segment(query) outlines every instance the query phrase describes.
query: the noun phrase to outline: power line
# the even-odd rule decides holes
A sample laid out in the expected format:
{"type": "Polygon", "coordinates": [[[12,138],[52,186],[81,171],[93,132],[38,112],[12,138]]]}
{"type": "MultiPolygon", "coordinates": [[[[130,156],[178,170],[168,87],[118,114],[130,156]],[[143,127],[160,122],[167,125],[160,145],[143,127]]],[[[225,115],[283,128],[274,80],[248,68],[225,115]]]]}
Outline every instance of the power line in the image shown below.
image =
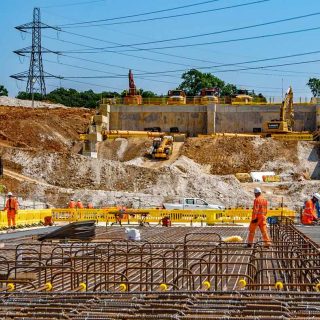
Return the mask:
{"type": "Polygon", "coordinates": [[[271,1],[272,0],[258,0],[252,2],[229,6],[219,8],[203,10],[200,11],[174,15],[158,17],[144,19],[138,20],[134,20],[118,22],[115,22],[103,24],[88,24],[88,21],[84,26],[83,23],[79,23],[76,25],[72,25],[68,26],[64,25],[64,28],[80,28],[89,27],[106,26],[124,24],[137,23],[151,21],[168,19],[181,17],[183,16],[187,16],[200,14],[219,11],[236,8],[248,6],[256,4],[258,4],[271,1]]]}
{"type": "MultiPolygon", "coordinates": [[[[315,54],[320,52],[320,51],[312,51],[310,52],[300,53],[289,55],[270,58],[259,59],[248,61],[239,62],[237,63],[221,64],[213,66],[201,67],[195,67],[193,68],[202,69],[206,69],[222,67],[229,66],[241,65],[245,64],[275,60],[281,59],[301,56],[315,54]]],[[[61,55],[69,58],[92,63],[96,64],[109,66],[116,67],[118,68],[127,70],[128,68],[129,67],[125,67],[111,64],[94,60],[83,58],[68,55],[64,54],[61,54],[61,55]]],[[[282,72],[301,73],[308,74],[305,72],[294,71],[288,70],[276,70],[268,69],[271,71],[278,72],[282,72]]],[[[173,73],[181,72],[185,71],[185,69],[181,69],[179,70],[174,70],[164,71],[164,73],[175,72],[173,73]]],[[[136,69],[134,70],[138,71],[142,70],[136,69]]],[[[211,62],[211,61],[204,60],[204,61],[211,62]]],[[[271,75],[269,74],[264,74],[267,75],[271,75]]]]}
{"type": "MultiPolygon", "coordinates": [[[[85,70],[98,72],[108,74],[112,74],[116,76],[120,76],[121,75],[112,72],[95,69],[85,67],[69,64],[59,62],[50,60],[43,60],[46,62],[63,65],[63,66],[67,66],[79,69],[85,70]]],[[[166,83],[171,84],[176,84],[176,82],[172,82],[160,80],[159,79],[155,80],[151,79],[147,79],[143,77],[138,77],[141,79],[150,81],[166,83]]],[[[176,77],[174,78],[178,78],[180,77],[176,77]]],[[[61,78],[63,78],[62,76],[61,78]]]]}
{"type": "MultiPolygon", "coordinates": [[[[254,36],[240,38],[223,40],[208,42],[188,44],[174,45],[170,46],[158,47],[145,48],[129,49],[123,50],[124,52],[137,51],[163,50],[165,49],[180,48],[193,47],[209,45],[216,44],[228,43],[244,41],[251,40],[266,38],[285,35],[300,33],[319,30],[320,28],[320,27],[314,27],[312,28],[299,29],[297,30],[289,31],[277,33],[254,36]]],[[[70,51],[68,52],[77,53],[91,53],[110,52],[114,52],[116,51],[108,50],[100,50],[98,51],[70,51]]]]}
{"type": "MultiPolygon", "coordinates": [[[[74,57],[66,55],[63,55],[74,59],[77,59],[94,63],[103,64],[110,66],[126,69],[128,69],[127,68],[109,64],[104,63],[100,63],[100,62],[87,59],[82,59],[78,57],[74,57]]],[[[81,37],[93,39],[97,41],[107,42],[110,43],[110,41],[105,41],[107,40],[92,37],[71,32],[66,31],[66,33],[68,33],[76,35],[81,37]]],[[[281,58],[282,57],[277,57],[279,58],[264,59],[254,60],[250,62],[251,61],[237,63],[235,64],[226,64],[228,65],[233,65],[249,63],[263,61],[281,58]]],[[[185,57],[174,55],[172,55],[181,58],[189,59],[204,62],[212,62],[210,61],[204,60],[185,57]]],[[[58,40],[65,42],[70,42],[70,43],[82,46],[89,47],[89,46],[72,42],[53,38],[51,39],[58,40]]],[[[160,61],[157,59],[151,59],[151,58],[135,56],[135,57],[143,59],[160,61]]],[[[275,70],[271,70],[269,71],[282,72],[295,72],[293,71],[275,70]]],[[[296,56],[300,55],[316,53],[317,52],[311,52],[310,53],[306,53],[294,55],[291,56],[296,56]]],[[[181,71],[185,71],[184,69],[182,70],[174,70],[173,72],[181,71]]],[[[159,60],[162,62],[169,62],[167,61],[159,60]]],[[[200,67],[196,67],[197,69],[202,68],[200,67]]],[[[227,65],[225,64],[221,66],[225,66],[227,65]]],[[[215,67],[220,67],[218,66],[212,66],[215,67]]],[[[291,57],[289,56],[284,56],[287,57],[291,57]]],[[[265,75],[269,75],[271,74],[267,74],[265,75]]],[[[292,18],[287,18],[290,19],[292,18]]],[[[207,68],[209,67],[204,67],[207,68]]]]}
{"type": "Polygon", "coordinates": [[[247,26],[234,28],[223,30],[212,32],[198,34],[194,35],[179,37],[171,38],[167,39],[144,42],[129,44],[121,44],[114,46],[107,47],[101,48],[95,48],[98,49],[111,49],[136,46],[153,44],[157,43],[161,43],[188,39],[204,37],[205,36],[221,34],[231,32],[260,27],[275,24],[302,19],[303,19],[314,16],[320,15],[320,12],[315,12],[317,13],[314,13],[298,16],[277,20],[261,23],[247,26]]]}
{"type": "Polygon", "coordinates": [[[74,23],[64,24],[60,26],[69,26],[81,24],[85,24],[101,22],[106,21],[111,21],[135,17],[148,15],[152,14],[165,12],[183,9],[201,5],[220,1],[222,0],[209,0],[211,1],[206,1],[192,4],[186,5],[170,8],[159,10],[147,12],[136,14],[129,15],[111,18],[102,19],[96,20],[86,21],[74,23]]]}
{"type": "Polygon", "coordinates": [[[230,70],[218,70],[214,72],[229,72],[245,70],[250,70],[263,69],[271,67],[279,67],[293,65],[299,65],[313,63],[320,62],[320,59],[316,59],[316,60],[303,61],[299,62],[288,63],[273,65],[268,66],[252,67],[248,67],[244,69],[230,70]]]}
{"type": "MultiPolygon", "coordinates": [[[[187,60],[194,61],[209,63],[217,63],[219,62],[215,62],[196,58],[192,58],[184,56],[167,53],[162,52],[158,52],[150,50],[149,52],[160,55],[183,59],[187,60]]],[[[136,58],[158,62],[160,62],[172,64],[178,64],[171,61],[166,61],[158,59],[146,57],[143,57],[130,54],[117,51],[113,51],[110,53],[113,53],[136,58]]],[[[89,36],[76,33],[63,30],[61,30],[62,32],[73,35],[88,39],[102,42],[107,43],[111,43],[119,45],[121,44],[117,43],[89,36]]],[[[61,41],[60,39],[52,38],[51,36],[51,39],[61,41]]],[[[88,45],[80,44],[76,44],[82,46],[86,46],[88,45]]],[[[188,67],[190,66],[185,64],[184,64],[180,64],[188,67]]],[[[50,37],[45,36],[49,39],[50,37]]],[[[67,41],[63,40],[65,41],[63,42],[69,42],[67,41]]]]}
{"type": "MultiPolygon", "coordinates": [[[[270,61],[283,59],[296,57],[310,55],[320,53],[320,49],[316,51],[306,52],[302,53],[298,53],[289,55],[281,56],[276,57],[259,59],[247,61],[239,62],[235,63],[221,64],[213,66],[199,67],[197,68],[200,69],[208,69],[224,67],[229,66],[234,66],[247,64],[270,61]]],[[[185,71],[182,69],[178,70],[162,71],[159,73],[166,73],[171,72],[169,73],[175,72],[173,73],[185,71]]]]}
{"type": "MultiPolygon", "coordinates": [[[[254,72],[238,71],[241,73],[248,74],[252,74],[262,76],[288,77],[292,75],[283,74],[283,72],[293,73],[297,75],[302,76],[302,74],[310,74],[306,72],[287,70],[268,69],[268,71],[277,72],[281,72],[281,74],[268,73],[264,72],[262,73],[259,69],[259,72],[254,72]]],[[[215,63],[219,64],[219,62],[215,62],[203,59],[195,58],[172,54],[162,52],[152,51],[148,51],[155,54],[168,56],[187,60],[208,63],[215,63]]],[[[97,38],[68,31],[64,30],[59,30],[65,33],[88,39],[105,43],[109,43],[121,45],[121,44],[114,42],[108,41],[104,39],[97,38]]],[[[154,61],[166,63],[172,63],[174,62],[157,59],[147,57],[143,57],[121,52],[117,52],[117,54],[138,58],[140,59],[154,61]]],[[[102,65],[106,63],[86,59],[81,60],[93,63],[102,65]]],[[[82,58],[68,56],[71,58],[80,60],[82,58]]],[[[182,64],[180,64],[192,68],[193,66],[182,64]]],[[[76,44],[82,46],[87,46],[82,44],[76,44]]],[[[313,72],[313,76],[318,74],[313,72]]],[[[51,38],[55,40],[59,40],[60,39],[51,38]]],[[[115,67],[120,67],[118,66],[112,65],[115,67]]],[[[65,18],[68,20],[70,18],[65,18]]]]}
{"type": "MultiPolygon", "coordinates": [[[[148,51],[156,54],[168,56],[183,59],[200,62],[209,63],[214,63],[221,64],[223,63],[213,61],[183,56],[160,52],[152,51],[148,51]]],[[[121,55],[130,56],[137,58],[141,58],[140,59],[153,61],[167,63],[172,63],[172,62],[164,60],[157,59],[146,57],[137,56],[125,53],[119,52],[113,52],[111,53],[116,53],[121,55]]],[[[67,33],[81,37],[102,42],[111,43],[115,43],[106,40],[89,36],[75,33],[67,31],[61,31],[67,33]]],[[[82,59],[78,57],[74,57],[66,55],[65,56],[72,58],[81,60],[94,63],[100,63],[99,61],[95,61],[86,59],[82,59]]],[[[282,72],[298,73],[302,73],[304,72],[285,70],[275,70],[269,69],[269,71],[282,72]]],[[[193,68],[201,69],[203,67],[195,67],[188,65],[182,64],[185,66],[193,68]]],[[[274,74],[267,74],[266,74],[259,73],[257,74],[269,76],[274,74]]],[[[245,72],[243,73],[252,74],[256,74],[258,73],[253,73],[245,72]]],[[[88,45],[80,44],[76,44],[82,46],[86,46],[88,45]]],[[[61,40],[54,38],[50,38],[56,40],[61,40]]],[[[185,71],[183,70],[177,70],[180,71],[185,71]]],[[[177,64],[179,63],[174,63],[177,64]]],[[[317,73],[312,73],[315,74],[317,73]]]]}
{"type": "MultiPolygon", "coordinates": [[[[217,70],[214,71],[215,73],[220,72],[236,72],[244,70],[246,70],[263,69],[271,67],[279,67],[291,65],[298,65],[311,63],[320,62],[320,58],[315,60],[304,61],[288,63],[272,65],[263,66],[249,67],[237,69],[217,70]]],[[[86,79],[86,78],[90,79],[107,78],[114,78],[112,77],[100,76],[65,76],[64,79],[68,79],[79,78],[86,79]]],[[[122,78],[126,76],[127,75],[117,75],[119,76],[114,76],[115,79],[116,78],[122,78]]],[[[163,72],[153,72],[149,74],[153,74],[155,77],[159,73],[163,74],[161,73],[163,72]]],[[[147,76],[144,74],[138,74],[135,76],[147,76]]]]}
{"type": "Polygon", "coordinates": [[[92,1],[75,2],[75,3],[56,5],[44,6],[40,7],[44,9],[49,8],[61,7],[76,6],[85,4],[89,4],[101,2],[105,2],[107,0],[90,0],[92,1]]]}
{"type": "MultiPolygon", "coordinates": [[[[254,63],[261,62],[271,61],[302,56],[315,54],[320,53],[320,50],[316,50],[318,51],[313,51],[309,52],[299,53],[288,55],[269,58],[259,59],[247,61],[232,63],[216,65],[200,67],[196,68],[202,70],[205,69],[210,69],[224,67],[230,66],[234,66],[254,63]]],[[[176,70],[156,71],[152,72],[148,72],[141,74],[135,74],[135,76],[157,75],[162,74],[164,75],[170,73],[168,74],[173,73],[183,72],[186,70],[184,69],[174,69],[176,70]]],[[[101,63],[94,60],[92,60],[86,59],[67,55],[63,54],[63,56],[70,57],[76,59],[100,64],[101,63]]],[[[110,64],[102,63],[101,64],[109,65],[110,64]]],[[[221,71],[219,70],[215,70],[214,72],[221,71]]],[[[127,70],[127,68],[123,67],[122,68],[127,70]]],[[[138,71],[140,70],[135,70],[138,71]]]]}

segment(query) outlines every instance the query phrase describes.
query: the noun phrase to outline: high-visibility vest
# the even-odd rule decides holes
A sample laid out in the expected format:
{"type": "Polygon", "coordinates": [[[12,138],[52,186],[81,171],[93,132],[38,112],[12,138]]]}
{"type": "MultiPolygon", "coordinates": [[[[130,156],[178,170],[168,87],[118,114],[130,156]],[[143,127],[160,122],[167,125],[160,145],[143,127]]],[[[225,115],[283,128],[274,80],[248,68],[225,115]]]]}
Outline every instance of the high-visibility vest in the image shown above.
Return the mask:
{"type": "Polygon", "coordinates": [[[77,208],[79,209],[83,209],[83,205],[81,201],[78,201],[76,205],[77,208]]]}
{"type": "Polygon", "coordinates": [[[17,199],[13,197],[12,198],[8,198],[6,201],[5,209],[3,209],[8,211],[6,212],[10,212],[17,211],[19,209],[19,205],[17,199]]]}
{"type": "Polygon", "coordinates": [[[305,202],[305,206],[303,214],[308,217],[313,218],[311,217],[317,218],[316,215],[315,204],[311,199],[305,202]]]}
{"type": "Polygon", "coordinates": [[[266,216],[267,212],[267,207],[268,203],[267,200],[262,197],[262,195],[261,195],[256,198],[255,198],[254,202],[252,215],[252,219],[255,219],[260,215],[266,216]]]}
{"type": "Polygon", "coordinates": [[[70,208],[74,209],[76,205],[77,204],[73,201],[70,201],[69,204],[69,208],[70,208]]]}

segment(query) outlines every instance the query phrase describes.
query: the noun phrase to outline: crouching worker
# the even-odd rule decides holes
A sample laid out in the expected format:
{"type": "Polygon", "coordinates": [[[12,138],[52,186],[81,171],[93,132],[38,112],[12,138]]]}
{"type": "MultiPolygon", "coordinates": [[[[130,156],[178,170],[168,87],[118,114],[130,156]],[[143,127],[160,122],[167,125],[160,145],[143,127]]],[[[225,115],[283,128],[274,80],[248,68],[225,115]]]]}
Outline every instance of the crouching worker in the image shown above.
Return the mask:
{"type": "Polygon", "coordinates": [[[320,199],[320,195],[319,193],[315,193],[311,196],[313,197],[305,202],[305,206],[301,217],[301,223],[307,225],[311,225],[318,221],[316,209],[316,205],[319,201],[320,199]]]}
{"type": "Polygon", "coordinates": [[[15,229],[16,223],[16,215],[19,209],[19,205],[17,200],[10,191],[7,195],[8,197],[7,201],[6,199],[6,204],[4,210],[7,211],[7,215],[8,227],[14,229],[15,229]]]}
{"type": "Polygon", "coordinates": [[[255,188],[254,191],[255,198],[253,208],[251,221],[249,226],[249,230],[248,243],[247,247],[252,247],[253,242],[255,234],[257,227],[259,227],[260,231],[261,232],[265,247],[269,247],[271,243],[271,241],[267,231],[266,214],[267,216],[267,200],[263,198],[261,194],[262,192],[260,188],[255,188]]]}

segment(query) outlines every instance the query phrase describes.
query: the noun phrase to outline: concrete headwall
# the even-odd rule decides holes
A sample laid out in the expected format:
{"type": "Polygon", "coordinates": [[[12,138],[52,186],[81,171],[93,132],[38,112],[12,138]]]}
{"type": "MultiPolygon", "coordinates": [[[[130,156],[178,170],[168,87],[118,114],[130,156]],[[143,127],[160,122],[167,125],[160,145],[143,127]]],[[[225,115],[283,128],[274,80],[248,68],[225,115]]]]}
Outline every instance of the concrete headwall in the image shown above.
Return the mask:
{"type": "MultiPolygon", "coordinates": [[[[169,131],[170,127],[178,127],[180,131],[187,132],[191,135],[210,133],[214,133],[214,126],[216,132],[252,132],[254,128],[262,128],[262,123],[266,121],[279,118],[280,109],[280,105],[245,105],[241,106],[229,105],[216,105],[216,110],[214,105],[203,106],[199,105],[169,106],[165,105],[157,106],[153,105],[135,106],[122,105],[118,106],[111,106],[110,121],[110,130],[143,130],[148,127],[159,127],[164,131],[169,131]]],[[[314,131],[316,128],[316,105],[295,105],[295,123],[294,130],[299,131],[314,131]]]]}
{"type": "Polygon", "coordinates": [[[143,130],[148,127],[159,127],[164,131],[169,131],[171,127],[178,127],[180,131],[187,132],[191,135],[198,133],[207,133],[207,106],[155,106],[149,105],[147,106],[111,106],[110,121],[110,130],[143,130]]]}

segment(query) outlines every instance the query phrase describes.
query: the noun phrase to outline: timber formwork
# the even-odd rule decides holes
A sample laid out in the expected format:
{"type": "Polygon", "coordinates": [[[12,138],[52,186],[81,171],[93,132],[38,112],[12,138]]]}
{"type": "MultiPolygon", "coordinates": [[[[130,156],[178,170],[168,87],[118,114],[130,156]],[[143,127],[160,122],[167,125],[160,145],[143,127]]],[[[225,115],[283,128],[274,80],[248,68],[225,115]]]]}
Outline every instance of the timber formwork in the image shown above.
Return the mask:
{"type": "Polygon", "coordinates": [[[120,227],[99,228],[95,239],[90,242],[38,242],[29,238],[24,239],[21,243],[6,243],[0,251],[0,273],[2,286],[0,293],[0,318],[47,319],[223,319],[320,319],[320,268],[319,247],[297,229],[290,221],[286,219],[269,227],[273,242],[270,248],[265,248],[262,241],[258,241],[253,248],[244,248],[243,243],[227,243],[223,241],[224,237],[235,235],[246,237],[247,229],[242,227],[211,227],[203,228],[173,227],[148,227],[140,228],[142,241],[126,241],[124,229],[120,227]]]}

